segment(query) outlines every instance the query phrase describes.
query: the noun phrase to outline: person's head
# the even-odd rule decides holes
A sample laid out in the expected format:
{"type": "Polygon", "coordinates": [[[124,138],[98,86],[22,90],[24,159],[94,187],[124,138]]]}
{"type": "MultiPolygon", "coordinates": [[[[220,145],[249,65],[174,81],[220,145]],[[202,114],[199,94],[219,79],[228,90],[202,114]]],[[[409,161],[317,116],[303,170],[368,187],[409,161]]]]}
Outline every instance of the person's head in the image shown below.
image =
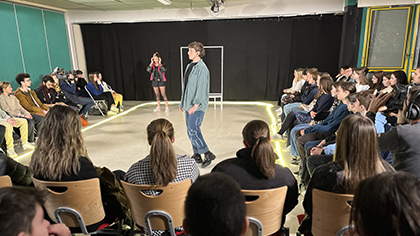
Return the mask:
{"type": "Polygon", "coordinates": [[[188,46],[189,52],[188,50],[189,59],[192,60],[198,59],[201,58],[205,56],[205,50],[203,44],[200,42],[199,42],[193,41],[195,42],[191,42],[188,46]]]}
{"type": "Polygon", "coordinates": [[[249,223],[246,214],[245,198],[241,191],[240,185],[228,175],[218,172],[214,172],[206,175],[199,176],[189,189],[187,195],[185,202],[185,216],[183,224],[184,229],[187,235],[196,236],[211,236],[215,235],[234,236],[244,235],[248,227],[249,223]]]}
{"type": "Polygon", "coordinates": [[[408,79],[406,73],[403,71],[400,70],[392,72],[391,78],[391,82],[390,80],[392,86],[398,83],[399,84],[403,84],[407,85],[408,83],[408,79]]]}
{"type": "Polygon", "coordinates": [[[361,68],[356,69],[353,71],[353,75],[352,78],[355,79],[356,82],[360,82],[360,84],[364,85],[368,85],[369,83],[364,72],[365,72],[365,68],[363,67],[361,68]]]}
{"type": "Polygon", "coordinates": [[[53,78],[49,75],[44,75],[42,78],[42,85],[46,87],[48,89],[49,89],[53,86],[55,82],[53,78]]]}
{"type": "Polygon", "coordinates": [[[392,73],[388,72],[385,72],[383,76],[383,80],[382,82],[384,86],[384,87],[388,87],[392,86],[390,81],[392,73]]]}
{"type": "Polygon", "coordinates": [[[161,57],[159,53],[157,52],[156,51],[153,55],[153,61],[155,64],[159,64],[159,60],[161,57]]]}
{"type": "Polygon", "coordinates": [[[82,156],[87,157],[86,149],[84,143],[81,130],[81,120],[76,111],[66,106],[56,105],[49,110],[38,133],[38,138],[36,144],[36,148],[32,155],[30,167],[35,176],[40,176],[45,179],[60,180],[62,175],[66,175],[77,174],[80,169],[79,158],[82,156]]]}
{"type": "Polygon", "coordinates": [[[305,81],[308,81],[308,68],[304,68],[302,72],[303,78],[305,81]]]}
{"type": "Polygon", "coordinates": [[[318,78],[318,75],[319,73],[317,68],[309,68],[306,73],[307,75],[307,81],[311,84],[315,84],[318,78]]]}
{"type": "Polygon", "coordinates": [[[412,77],[412,80],[414,84],[420,84],[420,67],[416,68],[416,69],[412,77]]]}
{"type": "Polygon", "coordinates": [[[345,76],[347,77],[351,77],[352,73],[353,75],[353,70],[350,66],[349,68],[345,70],[345,76]]]}
{"type": "Polygon", "coordinates": [[[96,90],[99,91],[100,91],[98,84],[98,79],[99,81],[98,74],[95,72],[91,73],[90,72],[88,76],[89,78],[89,82],[90,82],[94,85],[96,90]]]}
{"type": "Polygon", "coordinates": [[[356,93],[356,101],[353,105],[353,111],[361,113],[363,115],[365,115],[368,109],[373,97],[373,95],[371,91],[361,91],[363,92],[356,93]]]}
{"type": "Polygon", "coordinates": [[[78,78],[83,78],[83,72],[80,70],[76,70],[75,73],[76,74],[78,78]]]}
{"type": "Polygon", "coordinates": [[[354,93],[356,92],[356,88],[354,83],[346,81],[343,81],[339,83],[336,88],[336,96],[340,101],[344,101],[345,99],[349,94],[354,93]]]}
{"type": "Polygon", "coordinates": [[[294,76],[295,76],[294,80],[297,82],[303,79],[304,79],[303,74],[303,69],[301,68],[297,69],[294,71],[294,76]]]}
{"type": "Polygon", "coordinates": [[[331,91],[331,95],[332,97],[336,97],[337,93],[337,88],[341,82],[339,81],[335,82],[332,83],[331,91]]]}
{"type": "Polygon", "coordinates": [[[408,122],[413,125],[414,124],[420,121],[420,86],[413,86],[415,87],[411,88],[407,96],[406,101],[405,100],[403,111],[404,109],[404,115],[408,122]]]}
{"type": "Polygon", "coordinates": [[[57,85],[59,84],[59,80],[55,74],[50,74],[50,75],[53,79],[54,80],[54,84],[57,85]]]}
{"type": "Polygon", "coordinates": [[[270,142],[270,134],[269,127],[267,123],[261,120],[253,120],[246,124],[242,131],[243,141],[246,147],[252,148],[251,156],[255,163],[259,168],[262,174],[267,178],[274,177],[275,173],[275,164],[276,156],[270,142]]]}
{"type": "Polygon", "coordinates": [[[354,113],[358,112],[354,109],[354,104],[357,102],[356,93],[352,93],[348,95],[343,101],[343,103],[347,105],[348,112],[349,111],[354,113]]]}
{"type": "Polygon", "coordinates": [[[318,86],[319,91],[317,95],[315,97],[316,99],[322,95],[325,94],[329,94],[331,93],[333,81],[331,77],[329,76],[324,76],[319,79],[318,86]]]}
{"type": "Polygon", "coordinates": [[[6,187],[0,188],[0,227],[2,231],[2,235],[13,236],[48,236],[48,228],[50,224],[47,220],[44,219],[43,207],[46,196],[46,192],[44,192],[32,187],[22,187],[17,186],[13,187],[6,187]]]}
{"type": "Polygon", "coordinates": [[[153,174],[156,185],[162,186],[166,186],[176,178],[177,172],[177,162],[174,149],[172,145],[175,140],[174,129],[171,123],[167,119],[162,118],[152,121],[147,127],[147,137],[148,141],[151,146],[150,153],[150,164],[153,174]]]}
{"type": "Polygon", "coordinates": [[[345,65],[344,66],[340,68],[340,74],[343,75],[344,75],[346,71],[349,67],[350,66],[345,65]]]}
{"type": "Polygon", "coordinates": [[[359,115],[349,115],[342,121],[337,133],[336,144],[336,148],[334,156],[334,160],[343,170],[343,176],[345,188],[347,193],[353,193],[357,187],[358,183],[364,179],[379,173],[383,172],[383,167],[380,160],[377,137],[375,126],[370,119],[359,115]]]}
{"type": "Polygon", "coordinates": [[[12,88],[10,83],[6,81],[1,81],[0,84],[0,92],[5,94],[10,95],[12,92],[12,88]]]}
{"type": "Polygon", "coordinates": [[[386,172],[361,181],[356,191],[352,206],[351,218],[354,223],[356,232],[361,236],[411,236],[420,235],[420,179],[410,173],[402,172],[386,172]]]}
{"type": "Polygon", "coordinates": [[[383,82],[382,84],[384,73],[383,71],[378,71],[374,73],[372,77],[373,88],[371,89],[375,90],[375,89],[379,91],[384,87],[383,82]]]}
{"type": "Polygon", "coordinates": [[[15,79],[18,84],[23,87],[30,87],[31,85],[30,75],[27,73],[20,73],[16,75],[15,79]]]}

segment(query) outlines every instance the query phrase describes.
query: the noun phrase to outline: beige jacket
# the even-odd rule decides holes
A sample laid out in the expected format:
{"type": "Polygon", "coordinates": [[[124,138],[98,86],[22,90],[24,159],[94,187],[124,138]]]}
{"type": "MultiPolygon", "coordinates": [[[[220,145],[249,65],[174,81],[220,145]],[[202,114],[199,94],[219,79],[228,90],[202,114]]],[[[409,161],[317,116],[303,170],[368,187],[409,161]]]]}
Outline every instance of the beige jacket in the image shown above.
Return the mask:
{"type": "Polygon", "coordinates": [[[7,95],[3,93],[0,97],[0,108],[7,112],[10,116],[15,117],[23,117],[26,115],[30,115],[30,113],[21,106],[18,99],[15,96],[11,95],[7,95]]]}

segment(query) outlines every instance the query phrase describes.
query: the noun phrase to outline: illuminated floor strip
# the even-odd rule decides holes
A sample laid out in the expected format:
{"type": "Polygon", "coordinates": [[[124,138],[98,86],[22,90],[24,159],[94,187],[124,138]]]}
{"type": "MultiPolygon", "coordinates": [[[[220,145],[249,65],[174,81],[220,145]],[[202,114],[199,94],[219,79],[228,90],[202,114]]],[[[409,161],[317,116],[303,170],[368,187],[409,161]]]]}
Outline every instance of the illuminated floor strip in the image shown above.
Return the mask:
{"type": "MultiPolygon", "coordinates": [[[[271,130],[270,134],[274,134],[277,132],[276,129],[276,125],[277,121],[274,115],[271,110],[273,106],[272,104],[261,102],[232,102],[224,101],[223,104],[236,105],[254,105],[265,106],[268,113],[271,119],[271,124],[270,126],[271,130]]],[[[108,122],[119,117],[127,114],[135,110],[140,107],[151,105],[156,105],[156,102],[149,102],[145,103],[139,104],[127,110],[116,115],[114,115],[95,124],[94,124],[82,129],[82,132],[92,129],[98,126],[108,122]]],[[[282,156],[279,141],[273,141],[275,144],[275,151],[279,157],[279,159],[275,161],[280,165],[285,166],[285,163],[282,156]]],[[[14,160],[18,160],[31,155],[34,152],[32,151],[19,156],[14,160]]],[[[179,102],[169,102],[169,104],[179,104],[179,102]]],[[[214,104],[214,102],[209,102],[210,104],[214,104]]],[[[221,102],[215,102],[217,103],[215,104],[219,103],[221,102]]]]}

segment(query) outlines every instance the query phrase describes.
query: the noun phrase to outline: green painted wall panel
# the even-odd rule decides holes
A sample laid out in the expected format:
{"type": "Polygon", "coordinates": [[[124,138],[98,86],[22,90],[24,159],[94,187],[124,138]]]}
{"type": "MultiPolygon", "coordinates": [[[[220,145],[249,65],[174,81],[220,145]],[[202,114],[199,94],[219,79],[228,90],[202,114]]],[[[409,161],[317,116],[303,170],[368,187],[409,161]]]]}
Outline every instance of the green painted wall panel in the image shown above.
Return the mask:
{"type": "Polygon", "coordinates": [[[0,69],[0,81],[8,81],[12,83],[12,87],[15,88],[18,86],[14,79],[17,73],[24,72],[24,70],[19,42],[18,34],[14,12],[14,8],[12,4],[4,3],[0,3],[0,69]]]}
{"type": "Polygon", "coordinates": [[[46,31],[48,42],[48,46],[50,54],[51,64],[53,70],[56,67],[64,68],[66,70],[71,70],[71,65],[66,27],[64,15],[59,13],[47,11],[44,10],[44,18],[46,27],[46,31]]]}
{"type": "Polygon", "coordinates": [[[25,61],[26,72],[31,75],[32,84],[32,88],[36,88],[40,83],[42,76],[51,72],[49,61],[42,14],[42,11],[38,9],[16,6],[16,11],[21,39],[22,48],[23,54],[25,61]]]}

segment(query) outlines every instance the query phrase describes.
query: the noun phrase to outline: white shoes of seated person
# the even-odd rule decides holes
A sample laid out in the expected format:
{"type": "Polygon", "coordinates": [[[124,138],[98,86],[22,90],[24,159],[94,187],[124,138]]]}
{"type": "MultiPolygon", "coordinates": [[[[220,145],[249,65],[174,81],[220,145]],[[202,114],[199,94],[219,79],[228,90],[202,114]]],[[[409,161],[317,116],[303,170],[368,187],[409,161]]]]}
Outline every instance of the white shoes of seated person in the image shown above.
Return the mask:
{"type": "Polygon", "coordinates": [[[111,110],[109,110],[108,112],[107,110],[107,115],[112,116],[112,115],[116,115],[117,113],[111,110]]]}
{"type": "Polygon", "coordinates": [[[7,155],[12,158],[18,157],[17,153],[15,152],[14,148],[9,148],[11,149],[7,149],[7,155]]]}
{"type": "Polygon", "coordinates": [[[22,145],[23,149],[25,150],[34,149],[35,147],[36,146],[28,142],[26,142],[26,143],[22,145]]]}
{"type": "Polygon", "coordinates": [[[116,113],[120,112],[119,111],[119,109],[114,106],[111,106],[110,110],[116,113]]]}

